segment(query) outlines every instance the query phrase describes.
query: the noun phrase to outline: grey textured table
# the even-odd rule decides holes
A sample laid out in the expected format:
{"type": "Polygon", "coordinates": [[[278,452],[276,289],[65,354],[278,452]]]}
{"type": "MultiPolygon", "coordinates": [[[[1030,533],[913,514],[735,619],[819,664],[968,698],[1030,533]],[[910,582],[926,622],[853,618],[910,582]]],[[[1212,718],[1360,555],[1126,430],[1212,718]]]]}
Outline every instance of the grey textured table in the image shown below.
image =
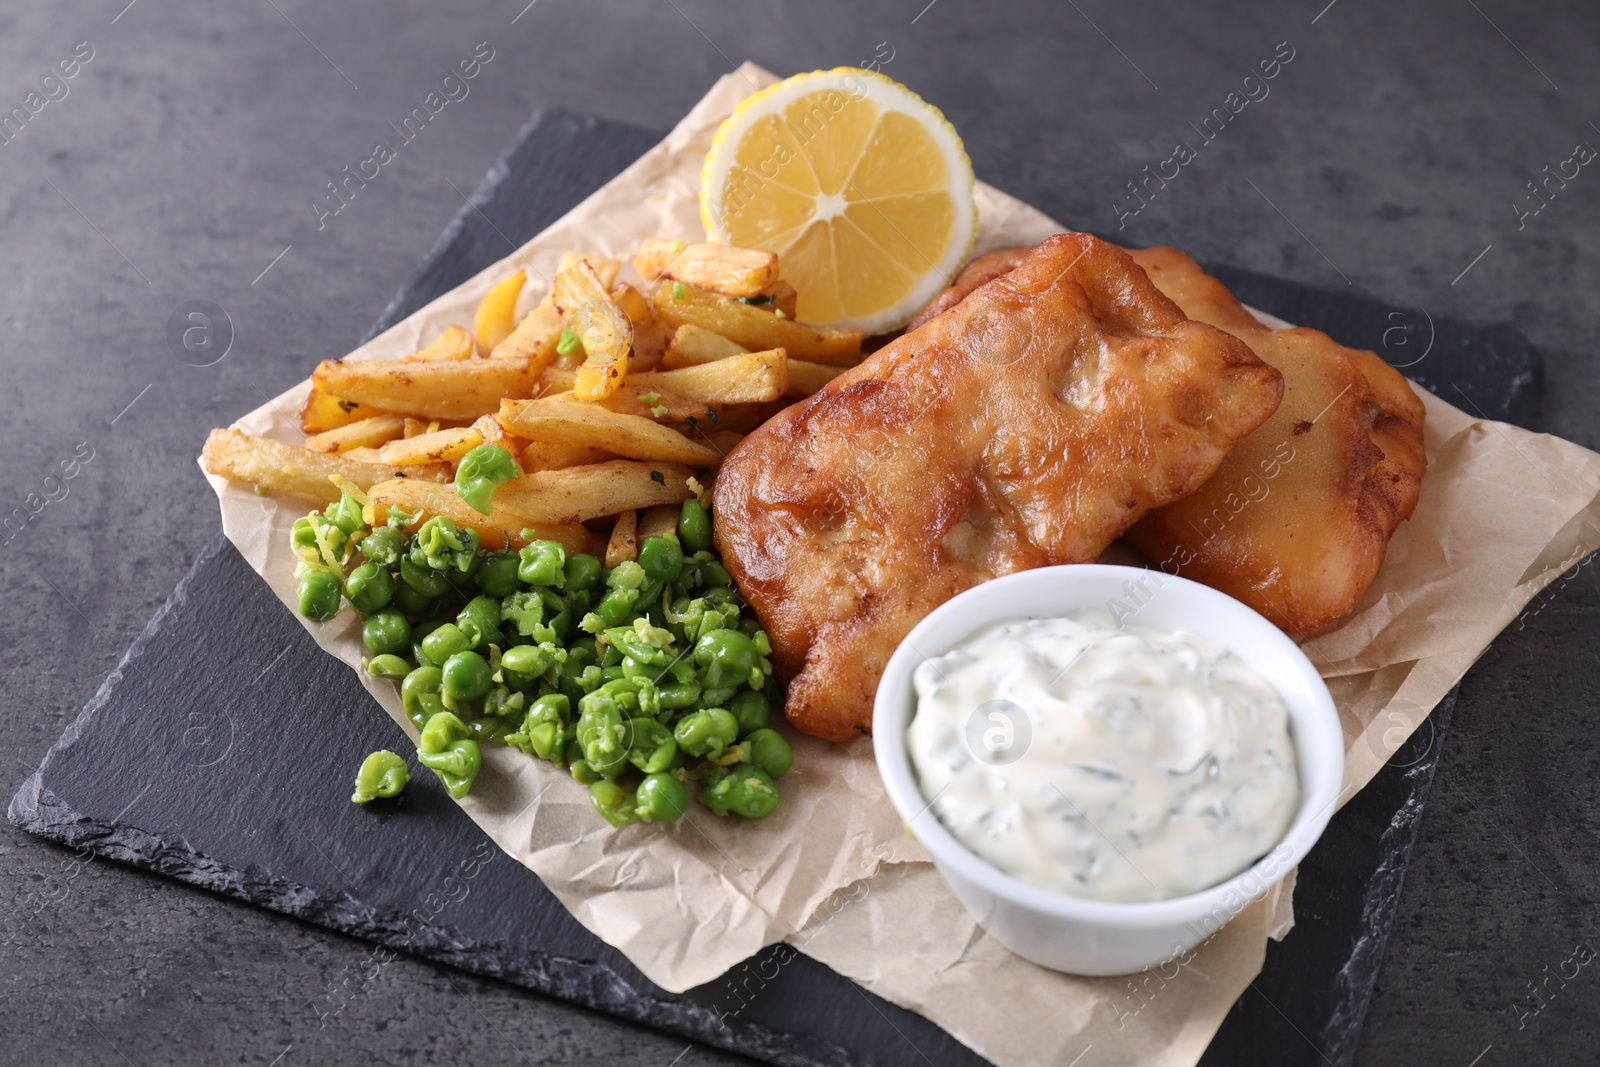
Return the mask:
{"type": "MultiPolygon", "coordinates": [[[[1599,144],[1600,12],[1579,3],[1518,9],[1504,0],[1387,6],[1348,0],[1287,5],[1004,5],[958,0],[887,5],[511,2],[443,8],[414,2],[271,0],[183,7],[171,0],[66,0],[0,7],[0,109],[37,108],[0,148],[0,277],[5,327],[4,512],[36,494],[55,498],[19,533],[0,531],[11,614],[0,791],[13,793],[216,530],[214,505],[192,462],[205,429],[278,393],[319,359],[349,350],[534,107],[560,103],[655,126],[670,125],[733,62],[748,57],[781,72],[874,59],[941,106],[962,131],[981,177],[1002,187],[1021,169],[1056,193],[1038,206],[1084,228],[1114,232],[1129,188],[1285,41],[1295,57],[1223,133],[1125,223],[1124,237],[1325,285],[1346,283],[1429,312],[1516,322],[1543,352],[1548,380],[1534,426],[1596,447],[1597,296],[1592,256],[1600,228],[1600,180],[1580,172],[1533,217],[1526,183],[1568,160],[1580,139],[1599,144]],[[496,51],[480,75],[321,229],[311,204],[343,166],[356,164],[482,40],[496,51]],[[211,367],[186,366],[167,343],[168,318],[191,299],[220,304],[235,327],[231,352],[211,367]],[[67,483],[44,480],[86,442],[94,457],[67,483]],[[83,41],[75,76],[26,95],[83,41]]],[[[0,828],[0,907],[8,920],[0,957],[0,1060],[44,1064],[448,1062],[707,1064],[731,1058],[405,957],[397,960],[323,1028],[311,1002],[362,969],[368,946],[0,828]]],[[[1553,588],[1473,669],[1463,690],[1364,1037],[1361,1064],[1590,1063],[1600,1041],[1594,968],[1546,982],[1595,937],[1594,888],[1600,879],[1591,734],[1600,585],[1587,565],[1553,588]]]]}

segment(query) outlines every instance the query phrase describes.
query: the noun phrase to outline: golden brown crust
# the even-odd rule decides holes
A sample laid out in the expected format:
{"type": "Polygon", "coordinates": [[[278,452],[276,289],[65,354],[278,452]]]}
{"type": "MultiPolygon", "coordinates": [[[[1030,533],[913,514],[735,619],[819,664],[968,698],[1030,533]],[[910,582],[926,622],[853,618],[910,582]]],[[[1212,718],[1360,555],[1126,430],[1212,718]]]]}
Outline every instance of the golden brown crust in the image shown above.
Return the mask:
{"type": "Polygon", "coordinates": [[[975,288],[965,299],[885,348],[751,434],[726,458],[714,488],[715,533],[725,563],[770,636],[781,675],[789,682],[787,714],[801,730],[835,741],[869,731],[873,692],[889,655],[914,624],[947,598],[988,578],[1041,565],[1093,561],[1110,542],[1148,510],[1184,496],[1210,476],[1232,445],[1269,417],[1282,395],[1282,378],[1233,336],[1185,318],[1122,250],[1083,234],[1062,234],[1043,243],[1015,270],[975,288]]]}
{"type": "Polygon", "coordinates": [[[1242,600],[1297,637],[1315,633],[1351,611],[1379,572],[1391,534],[1415,508],[1426,463],[1422,434],[1424,407],[1404,378],[1372,353],[1345,348],[1317,330],[1273,330],[1258,322],[1219,281],[1205,274],[1192,258],[1168,247],[1133,251],[1153,282],[1191,317],[1234,333],[1284,376],[1287,394],[1278,412],[1238,446],[1197,493],[1152,513],[1128,531],[1127,539],[1165,570],[1200,580],[1242,600]]]}

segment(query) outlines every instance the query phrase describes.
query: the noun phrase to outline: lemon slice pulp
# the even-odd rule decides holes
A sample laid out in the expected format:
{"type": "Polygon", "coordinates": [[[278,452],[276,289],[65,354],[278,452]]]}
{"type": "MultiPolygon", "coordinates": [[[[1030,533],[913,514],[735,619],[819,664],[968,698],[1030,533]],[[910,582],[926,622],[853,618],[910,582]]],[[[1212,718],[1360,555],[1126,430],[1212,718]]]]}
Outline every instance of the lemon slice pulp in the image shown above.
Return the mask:
{"type": "Polygon", "coordinates": [[[940,111],[901,84],[878,73],[856,68],[838,68],[790,77],[744,100],[719,129],[704,165],[700,198],[702,221],[711,240],[778,253],[783,278],[798,290],[797,317],[803,321],[857,326],[870,335],[902,326],[951,280],[970,252],[977,224],[971,165],[957,133],[940,111]]]}

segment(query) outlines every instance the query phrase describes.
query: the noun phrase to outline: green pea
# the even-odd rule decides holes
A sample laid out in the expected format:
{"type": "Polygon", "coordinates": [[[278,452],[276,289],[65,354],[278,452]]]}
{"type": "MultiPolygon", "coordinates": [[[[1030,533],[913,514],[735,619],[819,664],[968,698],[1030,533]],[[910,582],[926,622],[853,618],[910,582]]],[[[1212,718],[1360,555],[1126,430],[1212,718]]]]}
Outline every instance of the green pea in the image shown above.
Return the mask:
{"type": "Polygon", "coordinates": [[[570,743],[567,747],[567,759],[570,772],[573,778],[581,784],[590,785],[601,780],[600,774],[585,760],[580,756],[574,758],[571,754],[573,750],[570,743]]]}
{"type": "Polygon", "coordinates": [[[403,679],[411,672],[412,667],[405,659],[398,655],[390,654],[380,654],[369,660],[366,666],[368,671],[375,676],[394,679],[403,679]]]}
{"type": "Polygon", "coordinates": [[[791,769],[793,762],[793,751],[787,740],[774,730],[765,728],[754,731],[742,743],[746,752],[746,759],[758,767],[773,779],[781,777],[791,769]]]}
{"type": "Polygon", "coordinates": [[[501,743],[517,729],[517,724],[502,716],[494,715],[486,715],[467,724],[471,738],[481,745],[501,743]]]}
{"type": "Polygon", "coordinates": [[[421,639],[421,651],[431,663],[442,665],[454,655],[469,650],[474,645],[455,623],[443,623],[421,639]]]}
{"type": "Polygon", "coordinates": [[[743,690],[736,695],[728,702],[728,709],[738,720],[740,737],[746,737],[768,726],[771,710],[770,703],[762,692],[743,690]]]}
{"type": "Polygon", "coordinates": [[[502,599],[522,590],[523,584],[517,574],[521,559],[514,555],[500,555],[485,560],[476,577],[479,588],[486,595],[498,599],[502,599]]]}
{"type": "Polygon", "coordinates": [[[363,621],[362,636],[364,644],[369,653],[375,656],[387,654],[402,655],[410,650],[412,630],[404,615],[390,608],[370,615],[363,621]]]}
{"type": "Polygon", "coordinates": [[[443,661],[435,662],[428,656],[423,646],[425,639],[434,631],[444,624],[443,620],[433,619],[416,624],[412,629],[411,634],[413,657],[420,666],[441,666],[443,661]]]}
{"type": "Polygon", "coordinates": [[[402,559],[400,566],[400,575],[402,583],[420,595],[432,599],[445,593],[450,587],[448,579],[442,570],[433,569],[414,560],[415,550],[402,559]]]}
{"type": "Polygon", "coordinates": [[[739,685],[749,681],[753,671],[759,671],[759,653],[753,641],[738,630],[721,629],[703,635],[695,645],[694,662],[701,668],[703,682],[707,688],[719,688],[739,685]]]}
{"type": "Polygon", "coordinates": [[[492,683],[490,667],[482,656],[473,651],[458,651],[446,658],[442,670],[442,691],[455,701],[470,701],[479,699],[488,693],[492,683]]]}
{"type": "Polygon", "coordinates": [[[662,582],[676,582],[681,577],[684,565],[684,553],[675,538],[660,536],[646,537],[638,551],[637,562],[650,578],[662,582]]]}
{"type": "Polygon", "coordinates": [[[696,498],[692,497],[684,501],[680,514],[677,532],[683,547],[690,553],[712,550],[712,526],[707,511],[696,498]]]}
{"type": "Polygon", "coordinates": [[[320,557],[320,549],[317,543],[314,524],[311,516],[305,516],[295,520],[291,530],[291,544],[297,557],[315,559],[320,557]]]}
{"type": "Polygon", "coordinates": [[[628,720],[625,738],[628,749],[628,760],[635,767],[646,774],[664,771],[671,767],[677,754],[677,746],[672,732],[660,722],[650,718],[635,718],[628,720]]]}
{"type": "Polygon", "coordinates": [[[706,560],[700,563],[699,573],[702,583],[709,587],[727,587],[732,585],[732,578],[723,566],[715,560],[706,560]]]}
{"type": "Polygon", "coordinates": [[[627,826],[639,820],[633,797],[625,788],[613,781],[602,779],[591,784],[589,788],[590,799],[596,811],[615,827],[627,826]]]}
{"type": "Polygon", "coordinates": [[[350,801],[354,803],[366,803],[378,797],[388,798],[395,796],[401,792],[409,780],[409,773],[404,759],[390,750],[379,750],[368,755],[362,763],[355,780],[355,789],[350,801]]]}
{"type": "Polygon", "coordinates": [[[693,712],[679,721],[673,731],[675,741],[687,754],[715,759],[738,738],[738,722],[731,713],[722,708],[708,708],[693,712]]]}
{"type": "MultiPolygon", "coordinates": [[[[408,616],[415,617],[427,615],[435,598],[418,592],[409,584],[403,579],[396,582],[392,599],[393,606],[408,616]]],[[[402,561],[401,567],[403,576],[405,566],[402,561]]]]}
{"type": "Polygon", "coordinates": [[[638,601],[639,594],[637,589],[619,588],[608,591],[595,607],[592,616],[597,616],[601,623],[601,629],[625,625],[632,616],[634,605],[638,601]]]}
{"type": "Polygon", "coordinates": [[[682,781],[668,772],[649,773],[638,786],[635,801],[635,808],[638,818],[643,821],[676,821],[684,815],[688,801],[687,791],[682,781]]]}
{"type": "Polygon", "coordinates": [[[403,707],[409,717],[419,728],[433,716],[443,710],[441,697],[442,671],[437,666],[425,665],[412,670],[402,682],[401,693],[403,707]]]}
{"type": "Polygon", "coordinates": [[[604,569],[600,560],[592,555],[582,553],[568,556],[563,566],[566,592],[594,590],[602,585],[604,569]]]}
{"type": "Polygon", "coordinates": [[[745,818],[758,818],[766,816],[778,808],[780,799],[775,783],[764,770],[751,764],[742,763],[713,775],[710,784],[702,787],[697,796],[699,801],[718,815],[735,814],[745,818]]]}
{"type": "Polygon", "coordinates": [[[326,518],[347,535],[353,533],[365,525],[361,504],[347,492],[342,494],[340,499],[328,507],[325,512],[326,518]]]}
{"type": "Polygon", "coordinates": [[[470,731],[460,718],[447,710],[430,715],[422,729],[418,744],[418,760],[437,774],[451,796],[458,799],[467,795],[474,780],[481,767],[481,750],[479,744],[469,737],[470,731]]]}
{"type": "Polygon", "coordinates": [[[464,502],[483,515],[492,514],[491,502],[495,487],[521,475],[520,469],[509,451],[497,445],[486,443],[473,448],[459,462],[455,477],[456,492],[464,502]]]}
{"type": "Polygon", "coordinates": [[[456,625],[469,642],[469,647],[478,648],[493,644],[500,645],[505,643],[499,627],[501,619],[501,606],[499,601],[489,596],[480,596],[469,601],[456,618],[456,625]]]}
{"type": "Polygon", "coordinates": [[[369,615],[386,607],[392,599],[395,583],[387,567],[368,561],[354,568],[347,577],[345,583],[345,594],[356,609],[369,615]]]}
{"type": "Polygon", "coordinates": [[[299,581],[298,592],[300,613],[305,617],[318,621],[326,621],[333,618],[338,612],[342,601],[342,590],[338,579],[327,571],[308,571],[299,581]]]}
{"type": "Polygon", "coordinates": [[[526,676],[538,677],[560,663],[554,645],[520,645],[507,649],[502,655],[501,663],[504,668],[526,676]]]}
{"type": "Polygon", "coordinates": [[[413,538],[407,558],[423,569],[438,571],[455,571],[466,575],[476,560],[479,541],[476,530],[460,528],[447,516],[434,516],[423,523],[413,538]]]}
{"type": "Polygon", "coordinates": [[[564,564],[565,560],[565,549],[559,542],[547,540],[534,540],[522,547],[519,552],[518,578],[530,585],[560,588],[565,584],[564,564]]]}
{"type": "Polygon", "coordinates": [[[391,526],[380,526],[373,530],[360,543],[361,554],[369,561],[378,563],[391,568],[396,566],[407,548],[407,538],[399,528],[391,526]]]}

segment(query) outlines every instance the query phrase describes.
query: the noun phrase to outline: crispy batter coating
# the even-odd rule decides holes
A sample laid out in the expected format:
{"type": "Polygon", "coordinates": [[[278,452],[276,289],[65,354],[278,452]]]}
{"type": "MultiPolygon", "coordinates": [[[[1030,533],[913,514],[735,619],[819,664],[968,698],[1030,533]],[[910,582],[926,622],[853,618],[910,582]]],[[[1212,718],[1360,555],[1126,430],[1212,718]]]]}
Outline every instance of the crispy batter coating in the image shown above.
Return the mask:
{"type": "Polygon", "coordinates": [[[1084,234],[1062,234],[1042,243],[1019,267],[888,346],[751,434],[727,457],[715,482],[715,538],[727,566],[770,637],[780,674],[789,681],[787,715],[800,730],[838,742],[869,732],[873,694],[886,661],[909,629],[942,601],[989,578],[1036,566],[1090,561],[1146,511],[1185,496],[1211,475],[1231,447],[1268,417],[1281,399],[1282,378],[1233,336],[1184,317],[1122,250],[1084,234]]]}
{"type": "Polygon", "coordinates": [[[1217,281],[1188,256],[1168,247],[1132,252],[1151,280],[1189,316],[1236,335],[1285,376],[1285,399],[1274,415],[1230,453],[1216,473],[1194,494],[1154,512],[1127,531],[1127,540],[1167,571],[1195,579],[1235,596],[1298,638],[1312,634],[1352,611],[1378,573],[1391,535],[1415,508],[1426,463],[1422,434],[1424,408],[1405,378],[1372,353],[1344,348],[1323,333],[1308,329],[1273,330],[1261,324],[1217,281]]]}

